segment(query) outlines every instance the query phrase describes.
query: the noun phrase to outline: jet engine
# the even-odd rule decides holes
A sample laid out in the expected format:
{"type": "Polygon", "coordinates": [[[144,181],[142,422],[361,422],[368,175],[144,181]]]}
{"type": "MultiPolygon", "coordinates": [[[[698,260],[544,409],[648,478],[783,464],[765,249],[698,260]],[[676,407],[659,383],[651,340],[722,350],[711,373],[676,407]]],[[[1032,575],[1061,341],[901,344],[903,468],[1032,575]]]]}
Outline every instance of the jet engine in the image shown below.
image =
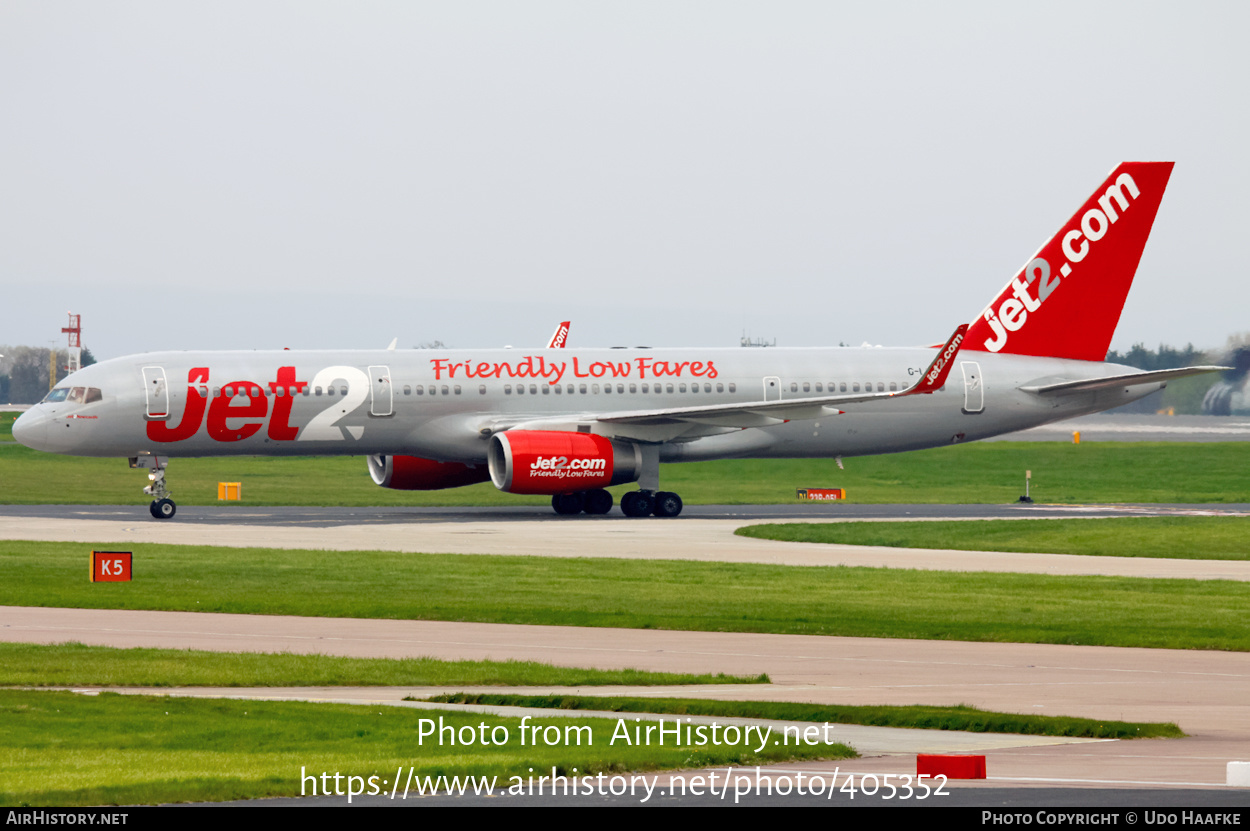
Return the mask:
{"type": "Polygon", "coordinates": [[[434,490],[459,487],[486,481],[491,478],[485,466],[476,467],[457,462],[440,462],[413,456],[372,455],[367,457],[369,473],[376,484],[386,488],[404,490],[434,490]]]}
{"type": "Polygon", "coordinates": [[[511,431],[492,435],[488,455],[488,465],[492,482],[502,491],[520,494],[559,494],[597,489],[637,480],[640,476],[642,461],[641,452],[636,444],[618,441],[586,433],[558,431],[511,431]]]}

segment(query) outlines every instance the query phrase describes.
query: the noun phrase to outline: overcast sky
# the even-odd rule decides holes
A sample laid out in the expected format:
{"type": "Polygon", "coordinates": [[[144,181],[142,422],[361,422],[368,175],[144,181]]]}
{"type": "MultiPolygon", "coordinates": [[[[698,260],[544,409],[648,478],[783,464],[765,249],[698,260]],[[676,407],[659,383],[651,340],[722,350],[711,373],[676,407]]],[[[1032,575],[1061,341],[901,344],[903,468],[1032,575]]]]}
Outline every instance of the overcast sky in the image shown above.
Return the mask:
{"type": "Polygon", "coordinates": [[[463,2],[56,2],[3,0],[0,20],[0,344],[61,345],[67,309],[84,315],[84,342],[100,358],[156,349],[380,347],[440,340],[459,348],[543,345],[558,321],[572,317],[571,345],[735,345],[742,331],[786,345],[932,344],[975,315],[1122,159],[1178,162],[1112,346],[1123,350],[1136,341],[1214,347],[1250,326],[1250,286],[1240,249],[1250,221],[1249,3],[1205,3],[463,2]]]}

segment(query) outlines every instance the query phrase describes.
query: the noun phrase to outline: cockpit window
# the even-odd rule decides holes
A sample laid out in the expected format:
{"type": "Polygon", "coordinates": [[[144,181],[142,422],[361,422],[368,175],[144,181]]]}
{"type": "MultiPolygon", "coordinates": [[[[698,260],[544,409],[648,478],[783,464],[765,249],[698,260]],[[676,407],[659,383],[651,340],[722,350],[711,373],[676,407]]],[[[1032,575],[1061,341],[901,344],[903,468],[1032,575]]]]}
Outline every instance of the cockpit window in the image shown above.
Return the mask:
{"type": "Polygon", "coordinates": [[[60,402],[84,404],[102,401],[102,392],[99,388],[76,387],[65,387],[52,389],[41,403],[55,403],[60,402]]]}

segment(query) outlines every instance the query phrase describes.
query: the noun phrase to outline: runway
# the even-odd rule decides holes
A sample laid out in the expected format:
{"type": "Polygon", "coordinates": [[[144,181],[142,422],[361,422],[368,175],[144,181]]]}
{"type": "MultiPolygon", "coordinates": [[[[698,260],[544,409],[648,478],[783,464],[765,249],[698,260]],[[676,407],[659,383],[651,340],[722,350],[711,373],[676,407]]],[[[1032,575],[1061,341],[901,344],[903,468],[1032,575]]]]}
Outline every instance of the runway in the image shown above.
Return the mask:
{"type": "Polygon", "coordinates": [[[1059,555],[792,543],[736,537],[734,530],[752,522],[835,520],[1021,519],[1124,516],[1199,515],[1248,516],[1250,505],[1175,505],[979,505],[697,506],[675,520],[631,519],[620,517],[559,517],[542,507],[472,509],[454,508],[258,508],[188,507],[172,521],[154,520],[141,509],[112,506],[0,506],[0,539],[76,542],[86,545],[109,543],[206,544],[234,547],[300,548],[345,551],[383,550],[409,552],[593,558],[667,559],[811,566],[837,565],[970,571],[1250,581],[1250,562],[1059,555]]]}

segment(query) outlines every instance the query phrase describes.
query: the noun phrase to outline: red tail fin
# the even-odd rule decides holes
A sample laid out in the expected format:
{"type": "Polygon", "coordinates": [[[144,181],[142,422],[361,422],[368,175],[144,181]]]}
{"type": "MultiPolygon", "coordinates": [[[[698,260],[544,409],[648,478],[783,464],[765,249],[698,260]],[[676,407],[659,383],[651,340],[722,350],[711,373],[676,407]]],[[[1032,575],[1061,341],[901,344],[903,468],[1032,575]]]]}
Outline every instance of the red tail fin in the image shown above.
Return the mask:
{"type": "Polygon", "coordinates": [[[963,348],[970,350],[1099,361],[1103,362],[1174,164],[1170,162],[1126,162],[1118,166],[1061,230],[1043,246],[969,328],[963,348]]]}
{"type": "Polygon", "coordinates": [[[556,331],[552,336],[546,348],[563,348],[565,347],[570,327],[570,321],[564,321],[559,324],[556,331]]]}

